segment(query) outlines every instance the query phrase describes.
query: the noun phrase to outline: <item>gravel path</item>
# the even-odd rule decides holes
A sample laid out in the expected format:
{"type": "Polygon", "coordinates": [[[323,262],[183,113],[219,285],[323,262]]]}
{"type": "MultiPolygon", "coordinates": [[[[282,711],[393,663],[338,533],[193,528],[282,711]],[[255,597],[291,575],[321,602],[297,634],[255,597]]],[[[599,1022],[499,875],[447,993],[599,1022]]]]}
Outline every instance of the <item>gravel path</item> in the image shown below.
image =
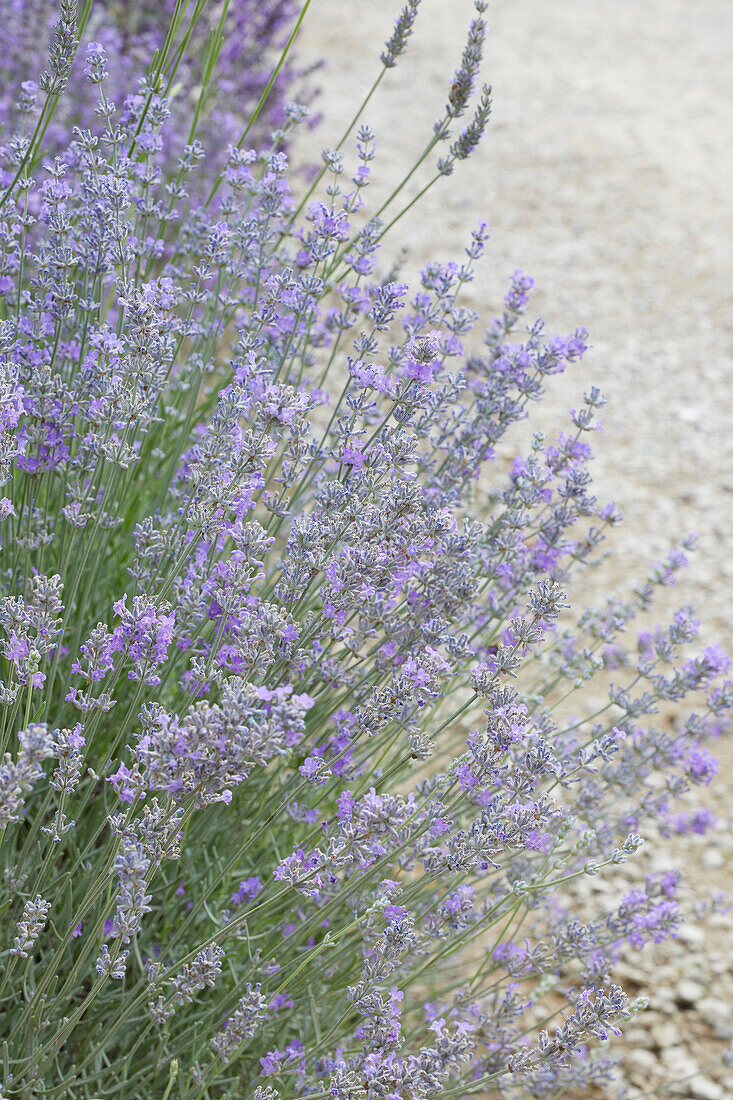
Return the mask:
{"type": "MultiPolygon", "coordinates": [[[[487,14],[490,28],[484,76],[494,85],[494,113],[484,145],[452,179],[442,181],[393,231],[391,250],[410,242],[409,274],[429,259],[458,259],[476,220],[487,218],[493,229],[485,261],[463,304],[492,317],[512,271],[519,266],[536,279],[535,309],[555,332],[586,324],[594,346],[581,368],[554,383],[534,424],[549,431],[565,425],[566,412],[590,384],[599,384],[608,395],[604,433],[594,438],[598,493],[621,504],[627,521],[609,540],[614,555],[591,583],[591,598],[614,585],[625,587],[687,530],[700,533],[699,551],[676,599],[694,602],[706,623],[706,638],[733,648],[733,148],[728,136],[733,132],[733,2],[719,0],[495,0],[487,14]]],[[[729,916],[646,959],[631,959],[628,974],[657,987],[653,1008],[634,1025],[625,1071],[630,1082],[648,1090],[668,1075],[682,1077],[716,1058],[733,1035],[733,919],[729,916]]],[[[424,0],[410,47],[365,114],[379,138],[375,193],[386,194],[423,148],[443,104],[473,10],[471,0],[424,0]]],[[[302,37],[301,54],[328,57],[319,79],[324,125],[304,141],[300,153],[314,157],[329,134],[333,145],[378,69],[378,59],[399,0],[314,0],[302,37]]],[[[722,820],[713,838],[680,838],[626,870],[631,880],[653,865],[683,864],[694,891],[733,887],[733,786],[730,748],[723,746],[724,774],[709,801],[722,820]]],[[[658,1094],[718,1100],[733,1096],[733,1071],[713,1070],[672,1092],[664,1085],[658,1094]]]]}

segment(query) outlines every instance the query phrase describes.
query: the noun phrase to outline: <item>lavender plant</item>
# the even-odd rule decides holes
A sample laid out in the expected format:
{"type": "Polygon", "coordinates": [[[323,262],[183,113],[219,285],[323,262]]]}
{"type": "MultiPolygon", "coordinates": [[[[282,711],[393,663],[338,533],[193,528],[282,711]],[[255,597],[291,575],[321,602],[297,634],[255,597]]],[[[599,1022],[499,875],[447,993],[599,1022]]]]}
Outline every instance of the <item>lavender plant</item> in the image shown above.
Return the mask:
{"type": "MultiPolygon", "coordinates": [[[[296,87],[300,102],[309,102],[313,94],[305,87],[309,73],[294,62],[289,52],[282,57],[275,83],[259,111],[255,110],[296,21],[299,6],[292,0],[227,0],[223,3],[197,0],[136,0],[132,3],[109,0],[88,0],[83,5],[67,4],[72,37],[84,36],[84,42],[97,42],[102,52],[115,60],[104,81],[105,96],[121,111],[136,108],[139,78],[146,74],[153,58],[159,75],[167,58],[163,88],[169,114],[157,137],[163,143],[158,158],[162,170],[174,178],[182,147],[197,138],[206,145],[208,186],[225,165],[227,145],[242,142],[245,131],[250,144],[270,143],[270,132],[286,127],[288,94],[296,87]]],[[[5,47],[0,63],[0,123],[8,136],[33,107],[57,20],[65,8],[55,0],[10,0],[4,16],[5,47]]],[[[99,83],[89,79],[83,50],[79,56],[69,58],[66,95],[54,104],[53,116],[45,119],[44,148],[46,154],[67,150],[73,126],[88,127],[104,106],[98,102],[99,83]]]]}
{"type": "MultiPolygon", "coordinates": [[[[134,56],[79,42],[90,11],[63,0],[40,96],[26,88],[18,131],[4,136],[0,182],[2,515],[0,842],[3,862],[2,1097],[146,1098],[327,1096],[342,1100],[493,1094],[551,1098],[610,1078],[605,1041],[638,1008],[611,979],[619,952],[673,936],[681,919],[677,874],[654,875],[610,910],[580,917],[571,888],[581,875],[612,874],[660,823],[679,828],[678,797],[716,772],[706,744],[720,729],[733,698],[726,656],[716,647],[694,649],[699,626],[690,607],[627,645],[634,623],[685,563],[686,542],[627,596],[572,616],[568,599],[619,513],[592,496],[587,437],[605,400],[593,386],[556,440],[538,432],[504,478],[494,458],[553,376],[584,357],[588,334],[552,335],[527,316],[532,280],[516,271],[499,316],[472,347],[478,315],[459,304],[489,232],[479,223],[461,262],[428,264],[414,290],[377,266],[379,241],[400,216],[404,180],[374,214],[366,204],[376,137],[358,116],[309,189],[290,170],[281,142],[307,112],[295,103],[260,148],[231,142],[222,169],[200,139],[184,140],[171,169],[176,103],[169,86],[199,19],[220,19],[219,55],[238,48],[217,4],[176,5],[167,41],[124,103],[106,91],[134,56]],[[97,105],[62,148],[46,124],[80,58],[97,105]],[[694,707],[673,732],[653,719],[660,699],[694,707]]],[[[417,166],[439,181],[475,148],[489,119],[490,89],[479,87],[485,3],[479,2],[444,107],[417,166]]],[[[381,57],[378,85],[406,49],[420,0],[408,0],[381,57]]]]}

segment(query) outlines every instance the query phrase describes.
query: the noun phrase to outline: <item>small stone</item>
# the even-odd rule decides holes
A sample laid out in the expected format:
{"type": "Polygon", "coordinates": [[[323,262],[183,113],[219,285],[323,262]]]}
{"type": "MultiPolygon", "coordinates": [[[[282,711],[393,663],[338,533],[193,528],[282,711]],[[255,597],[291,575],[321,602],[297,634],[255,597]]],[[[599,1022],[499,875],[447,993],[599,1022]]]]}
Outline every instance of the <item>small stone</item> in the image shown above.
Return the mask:
{"type": "Polygon", "coordinates": [[[676,978],[679,974],[678,968],[671,964],[657,963],[656,965],[651,960],[647,959],[645,964],[654,974],[656,978],[664,981],[676,978]]]}
{"type": "Polygon", "coordinates": [[[654,872],[661,873],[676,869],[676,863],[678,858],[672,852],[665,849],[657,849],[652,854],[650,860],[651,867],[654,872]]]}
{"type": "Polygon", "coordinates": [[[685,924],[679,930],[678,939],[690,947],[698,947],[703,945],[706,939],[705,932],[698,925],[690,924],[685,924]]]}
{"type": "Polygon", "coordinates": [[[683,1094],[687,1094],[688,1084],[687,1078],[691,1078],[699,1072],[699,1068],[687,1049],[681,1046],[676,1046],[662,1052],[662,1059],[671,1079],[671,1091],[679,1094],[680,1089],[684,1090],[683,1094]],[[681,1083],[677,1085],[674,1084],[675,1079],[681,1083]]]}
{"type": "MultiPolygon", "coordinates": [[[[644,1048],[650,1048],[653,1044],[653,1040],[648,1027],[636,1027],[624,1032],[624,1040],[628,1045],[628,1049],[633,1053],[640,1053],[646,1056],[649,1051],[644,1048]]],[[[655,1062],[657,1062],[653,1055],[649,1055],[655,1062]]]]}
{"type": "Polygon", "coordinates": [[[713,1026],[720,1022],[725,1022],[729,1020],[731,1016],[731,1007],[728,1003],[713,997],[703,997],[699,1002],[697,1007],[700,1014],[707,1022],[713,1026]]]}
{"type": "Polygon", "coordinates": [[[711,1028],[716,1039],[728,1041],[733,1038],[733,1026],[731,1022],[731,1008],[728,1003],[712,997],[705,997],[697,1003],[696,1008],[701,1017],[711,1028]]]}
{"type": "Polygon", "coordinates": [[[686,1083],[689,1094],[697,1100],[724,1100],[725,1095],[721,1086],[710,1078],[702,1076],[697,1076],[686,1083]]]}
{"type": "Polygon", "coordinates": [[[638,1073],[649,1074],[660,1073],[662,1069],[658,1060],[650,1051],[638,1048],[629,1050],[624,1056],[624,1061],[629,1071],[635,1074],[638,1073]]]}
{"type": "Polygon", "coordinates": [[[651,1004],[652,1008],[666,1015],[675,1011],[675,1000],[674,991],[671,987],[662,985],[652,991],[651,996],[651,1004]]]}
{"type": "Polygon", "coordinates": [[[675,988],[675,1000],[677,1004],[684,1008],[690,1008],[705,997],[705,987],[695,980],[688,978],[683,978],[677,984],[675,988]]]}
{"type": "Polygon", "coordinates": [[[653,1041],[656,1048],[663,1052],[667,1051],[676,1046],[681,1040],[680,1034],[675,1024],[668,1019],[654,1025],[651,1031],[653,1041]]]}
{"type": "Polygon", "coordinates": [[[716,870],[723,866],[725,861],[721,852],[716,848],[711,847],[706,849],[701,858],[701,862],[703,867],[708,870],[716,870]]]}

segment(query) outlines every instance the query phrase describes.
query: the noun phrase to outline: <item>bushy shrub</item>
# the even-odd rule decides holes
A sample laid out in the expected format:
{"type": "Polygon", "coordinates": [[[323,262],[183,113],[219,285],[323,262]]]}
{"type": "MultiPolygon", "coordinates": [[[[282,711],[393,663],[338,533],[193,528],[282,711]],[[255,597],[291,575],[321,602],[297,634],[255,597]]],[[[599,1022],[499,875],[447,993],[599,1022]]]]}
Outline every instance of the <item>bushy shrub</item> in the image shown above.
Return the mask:
{"type": "MultiPolygon", "coordinates": [[[[77,5],[71,0],[65,5],[56,0],[10,0],[3,14],[4,51],[0,62],[0,123],[8,136],[38,100],[40,74],[46,69],[49,46],[53,43],[57,18],[66,10],[73,37],[87,44],[97,41],[100,51],[113,59],[104,82],[105,95],[120,111],[133,110],[144,89],[138,89],[138,79],[165,60],[165,81],[160,90],[167,100],[167,117],[155,136],[162,144],[156,159],[167,176],[175,176],[182,147],[197,138],[205,144],[207,160],[206,178],[210,181],[225,167],[227,144],[237,144],[252,116],[295,21],[299,6],[292,0],[138,0],[93,0],[77,5]]],[[[84,49],[70,56],[64,96],[57,102],[43,134],[45,155],[67,149],[73,126],[90,127],[100,115],[99,84],[90,79],[84,49]]],[[[293,62],[289,53],[278,71],[277,82],[247,133],[248,144],[270,143],[270,132],[287,126],[287,92],[296,89],[300,102],[309,102],[313,94],[305,87],[309,72],[293,62]]]]}
{"type": "MultiPolygon", "coordinates": [[[[620,950],[673,936],[681,918],[673,873],[650,878],[612,910],[579,920],[568,888],[578,876],[610,873],[636,851],[646,828],[672,819],[678,796],[716,771],[705,745],[732,703],[725,656],[714,646],[688,655],[699,628],[690,608],[626,645],[633,622],[685,562],[682,546],[624,598],[572,618],[567,597],[619,513],[592,496],[587,438],[604,397],[592,387],[558,439],[537,433],[505,478],[492,461],[506,434],[542,396],[547,380],[584,356],[586,331],[559,337],[526,320],[532,280],[515,272],[501,313],[472,352],[467,341],[481,318],[459,303],[488,235],[479,224],[460,263],[429,264],[415,290],[377,268],[377,248],[402,192],[371,218],[365,210],[375,135],[362,123],[325,157],[320,190],[291,175],[281,145],[306,111],[290,103],[259,151],[231,141],[224,165],[181,122],[194,101],[165,95],[174,73],[196,70],[181,54],[192,18],[219,20],[220,4],[176,5],[173,32],[129,98],[106,93],[138,60],[119,38],[109,63],[100,40],[80,49],[97,106],[83,119],[83,97],[63,106],[81,15],[63,0],[45,77],[22,93],[20,131],[3,135],[0,206],[0,420],[2,447],[2,752],[0,783],[3,879],[2,1096],[75,1098],[242,1097],[418,1098],[479,1092],[544,1097],[607,1079],[610,1059],[591,1050],[636,1009],[610,977],[620,950]],[[674,732],[653,720],[658,702],[693,696],[697,708],[674,732]],[[589,718],[564,718],[566,696],[581,713],[594,676],[612,676],[607,700],[589,718]]],[[[484,30],[481,2],[424,159],[444,177],[475,147],[489,118],[489,89],[477,87],[484,30]]],[[[409,0],[382,55],[381,81],[407,45],[419,0],[409,0]]],[[[220,54],[240,46],[225,29],[220,54]]]]}

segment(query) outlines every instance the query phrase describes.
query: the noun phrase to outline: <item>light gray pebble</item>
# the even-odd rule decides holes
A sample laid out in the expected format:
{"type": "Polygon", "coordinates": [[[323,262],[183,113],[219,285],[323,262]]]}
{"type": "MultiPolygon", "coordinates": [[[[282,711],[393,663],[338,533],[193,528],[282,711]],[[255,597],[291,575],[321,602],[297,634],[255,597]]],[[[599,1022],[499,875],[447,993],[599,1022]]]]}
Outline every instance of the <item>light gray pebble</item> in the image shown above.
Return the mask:
{"type": "Polygon", "coordinates": [[[691,1077],[699,1072],[699,1066],[685,1046],[677,1045],[661,1052],[661,1059],[665,1066],[670,1084],[671,1091],[675,1091],[688,1084],[686,1079],[691,1077]]]}
{"type": "Polygon", "coordinates": [[[653,1041],[656,1048],[663,1052],[665,1052],[675,1048],[681,1041],[680,1033],[676,1025],[670,1020],[664,1020],[654,1025],[651,1032],[653,1041]]]}
{"type": "Polygon", "coordinates": [[[683,1008],[692,1007],[705,997],[705,987],[699,982],[691,978],[683,978],[677,984],[675,988],[675,1002],[683,1008]]]}
{"type": "Polygon", "coordinates": [[[697,947],[703,945],[707,938],[704,930],[697,924],[688,923],[683,925],[679,930],[678,939],[689,947],[697,947]]]}
{"type": "Polygon", "coordinates": [[[627,1071],[632,1078],[639,1081],[643,1084],[648,1077],[661,1074],[663,1070],[657,1058],[649,1050],[639,1048],[630,1050],[624,1058],[624,1064],[627,1071]]]}
{"type": "MultiPolygon", "coordinates": [[[[624,1032],[624,1040],[629,1051],[629,1056],[638,1053],[648,1054],[648,1050],[644,1049],[653,1046],[653,1039],[649,1027],[638,1026],[630,1029],[624,1032]]],[[[652,1055],[651,1056],[656,1063],[656,1058],[652,1055]]]]}
{"type": "Polygon", "coordinates": [[[675,1001],[674,990],[667,986],[661,986],[650,991],[651,1003],[651,1007],[663,1014],[668,1015],[676,1011],[675,1006],[675,1001]]]}
{"type": "Polygon", "coordinates": [[[703,852],[701,859],[702,866],[707,870],[715,870],[721,868],[725,862],[725,860],[721,852],[716,847],[709,847],[703,852]]]}
{"type": "Polygon", "coordinates": [[[704,1021],[712,1028],[715,1038],[723,1040],[733,1039],[733,1026],[731,1022],[731,1007],[729,1003],[713,997],[704,997],[696,1004],[696,1009],[704,1021]]]}
{"type": "Polygon", "coordinates": [[[696,1100],[725,1100],[725,1094],[721,1085],[709,1078],[704,1076],[698,1076],[687,1082],[687,1087],[691,1096],[696,1100]]]}

